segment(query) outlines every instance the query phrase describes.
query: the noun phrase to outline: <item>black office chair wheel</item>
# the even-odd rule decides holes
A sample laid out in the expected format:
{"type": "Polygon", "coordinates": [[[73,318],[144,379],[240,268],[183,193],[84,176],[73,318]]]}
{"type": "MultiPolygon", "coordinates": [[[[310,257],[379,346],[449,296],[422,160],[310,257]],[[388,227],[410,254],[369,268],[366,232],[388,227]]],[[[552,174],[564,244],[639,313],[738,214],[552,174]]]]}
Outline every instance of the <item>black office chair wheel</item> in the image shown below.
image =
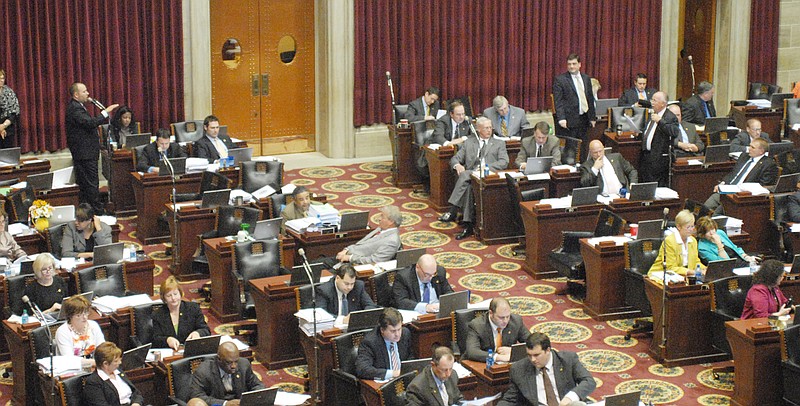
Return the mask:
{"type": "Polygon", "coordinates": [[[631,338],[631,333],[627,333],[626,335],[625,333],[624,339],[625,341],[629,341],[631,338]]]}

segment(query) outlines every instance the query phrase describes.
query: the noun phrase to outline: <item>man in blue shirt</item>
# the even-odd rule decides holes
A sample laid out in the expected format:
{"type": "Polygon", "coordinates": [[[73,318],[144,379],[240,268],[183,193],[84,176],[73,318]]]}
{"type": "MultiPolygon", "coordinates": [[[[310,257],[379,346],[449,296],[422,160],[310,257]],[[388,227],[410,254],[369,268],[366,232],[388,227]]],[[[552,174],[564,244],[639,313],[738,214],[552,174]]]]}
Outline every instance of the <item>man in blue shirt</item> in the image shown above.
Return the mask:
{"type": "Polygon", "coordinates": [[[401,361],[411,359],[410,344],[410,330],[402,325],[403,321],[402,314],[396,309],[387,307],[379,317],[378,327],[365,335],[359,348],[356,360],[356,377],[364,379],[373,379],[388,380],[400,375],[401,361]]]}

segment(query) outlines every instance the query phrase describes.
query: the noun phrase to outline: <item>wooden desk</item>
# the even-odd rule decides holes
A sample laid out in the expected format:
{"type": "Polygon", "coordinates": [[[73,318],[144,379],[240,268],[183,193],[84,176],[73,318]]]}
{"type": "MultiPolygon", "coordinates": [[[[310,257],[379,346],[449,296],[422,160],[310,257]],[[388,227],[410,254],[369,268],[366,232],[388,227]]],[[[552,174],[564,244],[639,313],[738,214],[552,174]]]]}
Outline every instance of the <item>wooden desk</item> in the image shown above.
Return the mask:
{"type": "Polygon", "coordinates": [[[783,379],[781,369],[781,355],[779,331],[773,330],[756,333],[751,329],[755,326],[769,325],[766,318],[730,321],[725,323],[726,336],[731,348],[735,366],[734,383],[734,390],[731,399],[731,405],[741,406],[752,405],[783,405],[783,379]]]}
{"type": "Polygon", "coordinates": [[[429,203],[436,211],[446,211],[451,205],[447,202],[453,190],[457,178],[454,170],[450,167],[449,162],[456,150],[454,146],[442,147],[436,150],[434,150],[426,146],[424,152],[428,165],[430,176],[430,184],[429,203]]]}
{"type": "Polygon", "coordinates": [[[638,172],[641,150],[641,137],[632,132],[625,132],[619,135],[614,131],[606,131],[603,133],[602,142],[607,147],[611,147],[613,152],[620,153],[638,172]]]}
{"type": "Polygon", "coordinates": [[[422,178],[417,171],[413,161],[414,154],[413,135],[413,131],[410,127],[399,129],[392,125],[387,125],[389,132],[389,136],[392,148],[392,182],[394,186],[401,188],[407,188],[422,182],[422,178]]]}
{"type": "Polygon", "coordinates": [[[495,365],[487,371],[485,363],[462,359],[460,363],[476,377],[477,381],[477,385],[474,392],[476,397],[480,398],[494,395],[500,392],[505,392],[510,385],[510,375],[509,377],[510,364],[499,365],[495,365]]]}
{"type": "Polygon", "coordinates": [[[551,171],[550,177],[551,176],[549,192],[549,197],[553,198],[566,196],[570,194],[574,188],[580,187],[580,172],[579,170],[575,172],[559,172],[551,171]]]}
{"type": "Polygon", "coordinates": [[[668,208],[673,219],[683,205],[683,202],[679,199],[668,199],[648,201],[631,201],[627,199],[617,199],[608,204],[608,210],[618,215],[624,219],[630,224],[648,220],[662,219],[664,209],[668,208]]]}
{"type": "Polygon", "coordinates": [[[26,159],[21,159],[20,164],[15,166],[0,166],[0,181],[8,180],[17,178],[21,181],[25,181],[28,175],[45,173],[50,171],[51,167],[50,162],[45,159],[30,158],[26,159]]]}
{"type": "Polygon", "coordinates": [[[600,321],[640,317],[641,313],[638,309],[625,305],[624,266],[624,245],[600,246],[589,244],[588,238],[582,238],[580,242],[580,251],[585,263],[586,281],[586,297],[582,304],[586,313],[596,320],[600,321]]]}
{"type": "Polygon", "coordinates": [[[538,201],[521,203],[521,212],[526,234],[526,258],[523,267],[527,273],[537,279],[556,277],[557,273],[550,266],[547,260],[549,253],[560,245],[562,241],[561,236],[561,231],[594,231],[596,220],[603,205],[598,204],[568,208],[554,209],[547,205],[538,205],[538,201]]]}
{"type": "MultiPolygon", "coordinates": [[[[513,212],[516,208],[511,206],[506,177],[502,172],[485,178],[480,178],[473,173],[471,177],[473,197],[475,201],[475,226],[476,238],[486,245],[516,242],[523,235],[516,235],[514,228],[510,226],[514,220],[513,212]]],[[[550,180],[530,180],[522,177],[518,183],[521,190],[529,190],[539,188],[545,188],[545,197],[549,192],[550,180]]]]}
{"type": "MultiPolygon", "coordinates": [[[[365,401],[365,405],[381,405],[380,389],[384,383],[378,383],[373,380],[360,379],[361,393],[365,401]]],[[[458,387],[465,400],[470,400],[477,396],[475,393],[478,383],[476,375],[473,374],[466,377],[458,379],[458,387]]]]}
{"type": "MultiPolygon", "coordinates": [[[[211,308],[212,314],[220,320],[225,323],[241,319],[241,306],[239,284],[232,271],[232,247],[235,241],[228,241],[226,237],[210,238],[203,241],[205,252],[209,262],[209,270],[212,287],[211,308]]],[[[288,269],[295,265],[293,257],[295,249],[295,245],[292,239],[281,236],[281,266],[288,269]]],[[[278,336],[269,335],[273,338],[278,336]]]]}
{"type": "MultiPolygon", "coordinates": [[[[320,257],[335,257],[336,254],[348,246],[356,243],[372,231],[371,229],[355,230],[342,233],[326,234],[322,234],[319,232],[311,232],[299,233],[293,230],[287,229],[287,234],[294,239],[297,249],[303,248],[309,261],[313,262],[320,257]]],[[[295,254],[294,263],[302,263],[302,259],[299,254],[295,254]]]]}
{"type": "Polygon", "coordinates": [[[112,209],[117,216],[126,216],[134,214],[136,210],[135,198],[132,186],[132,180],[131,173],[137,170],[133,164],[133,151],[128,149],[119,149],[115,150],[110,153],[107,149],[101,149],[101,158],[103,162],[103,173],[108,181],[109,197],[112,205],[112,209]]]}
{"type": "Polygon", "coordinates": [[[77,207],[79,204],[79,199],[78,197],[79,189],[77,185],[73,185],[49,190],[35,190],[36,199],[46,200],[51,206],[62,206],[71,205],[77,207]]]}
{"type": "MultiPolygon", "coordinates": [[[[726,175],[730,172],[735,165],[735,161],[731,161],[706,165],[688,165],[688,158],[678,158],[673,166],[672,189],[676,191],[681,199],[690,199],[702,203],[713,193],[713,189],[722,179],[726,175]]],[[[694,159],[703,160],[703,157],[698,157],[694,159]]]]}
{"type": "MultiPolygon", "coordinates": [[[[297,308],[295,292],[295,286],[290,286],[286,283],[290,278],[289,274],[265,278],[250,281],[250,291],[255,303],[258,334],[258,342],[256,354],[256,359],[264,365],[267,369],[272,370],[303,364],[303,354],[301,344],[304,334],[300,335],[298,327],[298,322],[294,314],[297,308]]],[[[309,375],[312,369],[309,364],[309,375]]]]}
{"type": "Polygon", "coordinates": [[[746,130],[746,121],[754,118],[760,120],[762,127],[762,132],[769,134],[770,138],[772,142],[781,142],[781,121],[783,117],[783,109],[767,109],[755,108],[752,106],[735,106],[731,105],[730,115],[734,120],[737,127],[744,131],[746,130]]]}
{"type": "Polygon", "coordinates": [[[192,265],[194,254],[201,244],[198,236],[208,231],[215,229],[216,209],[204,208],[197,208],[192,204],[188,206],[182,206],[179,202],[179,209],[176,214],[172,203],[165,204],[170,233],[170,238],[173,248],[172,260],[170,266],[170,271],[180,281],[188,281],[206,278],[204,273],[192,273],[192,265]],[[175,222],[173,218],[177,213],[177,230],[175,230],[175,222]]]}
{"type": "Polygon", "coordinates": [[[751,235],[751,243],[742,248],[749,252],[765,253],[773,251],[775,247],[770,246],[768,237],[769,231],[768,224],[770,220],[770,204],[768,195],[754,196],[750,195],[746,196],[735,194],[721,195],[721,199],[726,215],[743,220],[742,229],[751,235]]]}

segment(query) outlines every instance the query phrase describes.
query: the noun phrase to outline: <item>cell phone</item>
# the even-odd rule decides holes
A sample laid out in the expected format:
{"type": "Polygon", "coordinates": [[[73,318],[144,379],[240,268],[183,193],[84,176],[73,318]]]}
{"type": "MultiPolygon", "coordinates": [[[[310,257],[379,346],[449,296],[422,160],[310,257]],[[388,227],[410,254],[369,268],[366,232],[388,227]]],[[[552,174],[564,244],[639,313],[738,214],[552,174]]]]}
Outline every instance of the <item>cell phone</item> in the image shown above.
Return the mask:
{"type": "Polygon", "coordinates": [[[787,308],[789,308],[793,306],[793,297],[790,297],[787,302],[786,302],[784,306],[787,308]]]}

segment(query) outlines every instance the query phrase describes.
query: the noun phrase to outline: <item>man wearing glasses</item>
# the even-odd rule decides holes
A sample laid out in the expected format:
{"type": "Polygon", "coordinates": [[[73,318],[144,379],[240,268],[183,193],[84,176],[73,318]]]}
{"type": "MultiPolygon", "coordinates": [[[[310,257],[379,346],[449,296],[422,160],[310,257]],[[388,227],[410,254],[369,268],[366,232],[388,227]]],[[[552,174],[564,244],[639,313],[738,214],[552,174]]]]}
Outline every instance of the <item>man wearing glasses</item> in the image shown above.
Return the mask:
{"type": "Polygon", "coordinates": [[[398,270],[393,288],[397,308],[407,310],[414,310],[421,314],[430,313],[437,313],[439,309],[439,297],[444,294],[454,292],[446,278],[446,270],[437,264],[434,256],[429,254],[423,254],[414,265],[398,270]]]}

